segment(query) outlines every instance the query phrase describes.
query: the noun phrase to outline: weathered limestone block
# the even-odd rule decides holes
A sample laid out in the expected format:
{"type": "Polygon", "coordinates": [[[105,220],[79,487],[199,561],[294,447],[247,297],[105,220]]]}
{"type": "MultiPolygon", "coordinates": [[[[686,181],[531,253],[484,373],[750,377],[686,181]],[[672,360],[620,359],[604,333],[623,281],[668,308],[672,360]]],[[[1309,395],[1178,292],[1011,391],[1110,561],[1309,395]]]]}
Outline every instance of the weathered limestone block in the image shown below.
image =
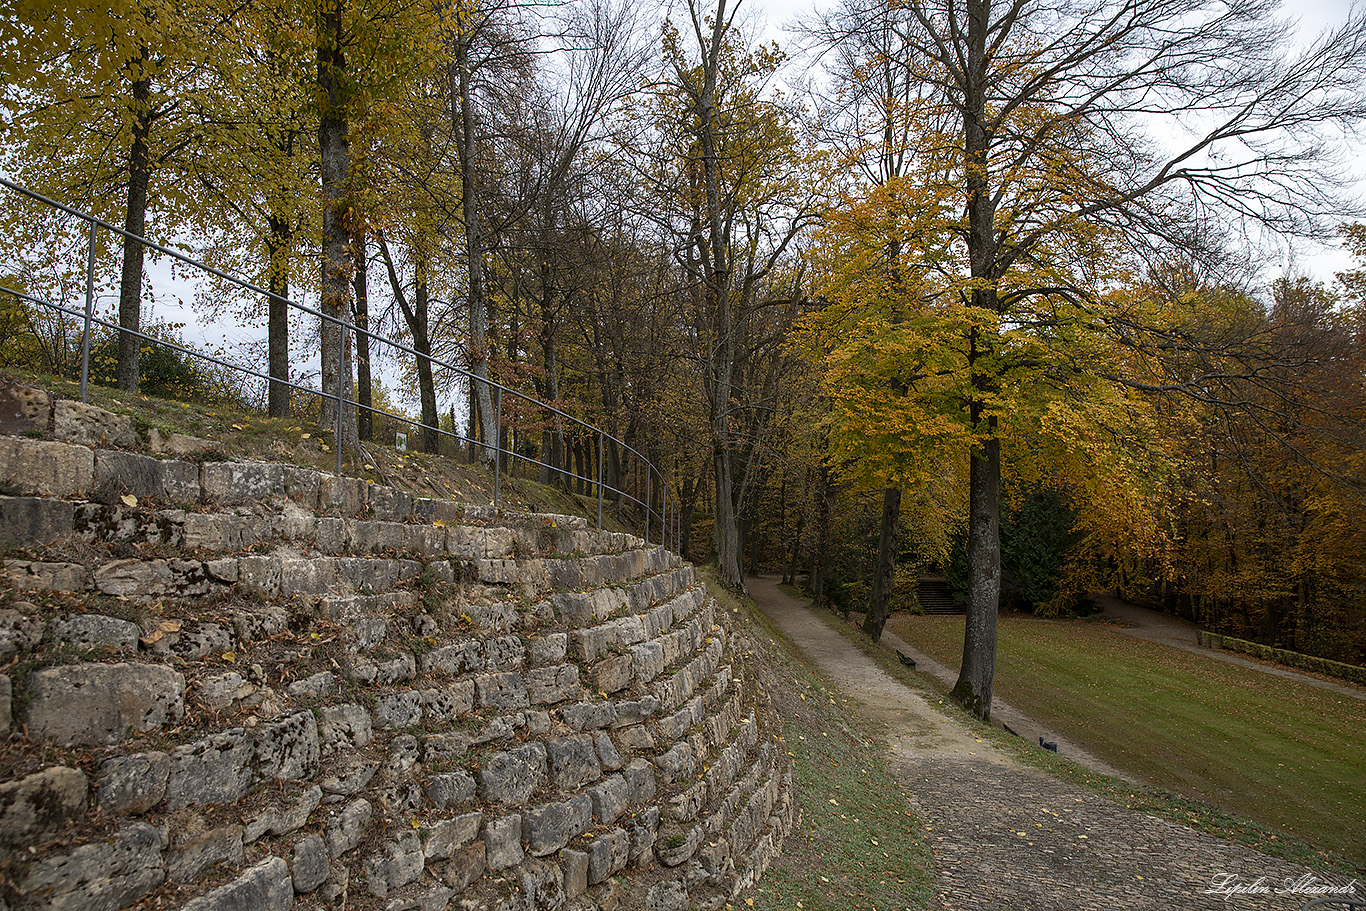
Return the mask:
{"type": "Polygon", "coordinates": [[[0,497],[0,547],[33,546],[53,543],[71,538],[74,533],[74,522],[75,510],[73,504],[62,500],[36,497],[0,497]]]}
{"type": "Polygon", "coordinates": [[[242,728],[233,728],[194,743],[178,747],[170,753],[171,766],[166,789],[166,805],[168,809],[207,804],[223,804],[235,802],[246,793],[253,780],[252,759],[255,751],[251,740],[242,728]]]}
{"type": "Polygon", "coordinates": [[[329,696],[336,690],[336,677],[331,671],[323,671],[303,679],[294,681],[287,685],[285,689],[286,695],[295,698],[319,699],[329,696]]]}
{"type": "Polygon", "coordinates": [[[568,635],[564,633],[553,633],[531,639],[528,648],[528,659],[531,666],[536,667],[559,664],[565,661],[568,647],[568,635]]]}
{"type": "Polygon", "coordinates": [[[642,804],[654,798],[656,791],[656,779],[654,767],[647,760],[637,759],[629,763],[622,772],[622,776],[628,786],[629,795],[628,803],[632,805],[642,804]]]}
{"type": "Polygon", "coordinates": [[[324,474],[320,476],[319,494],[317,506],[319,512],[328,515],[353,516],[362,514],[368,505],[367,491],[369,486],[363,479],[353,478],[331,474],[324,474]]]}
{"type": "Polygon", "coordinates": [[[88,804],[88,785],[85,775],[77,769],[59,766],[46,769],[17,780],[0,784],[0,848],[17,848],[41,843],[84,815],[88,804]]]}
{"type": "Polygon", "coordinates": [[[413,512],[413,501],[412,496],[391,486],[367,484],[367,502],[369,509],[375,518],[384,521],[405,522],[413,512]]]}
{"type": "Polygon", "coordinates": [[[465,770],[455,770],[450,772],[433,774],[428,777],[424,789],[428,799],[435,808],[441,809],[465,803],[473,799],[476,791],[475,779],[465,770]]]}
{"type": "Polygon", "coordinates": [[[479,774],[480,784],[480,796],[489,802],[506,806],[524,804],[530,796],[547,782],[547,752],[544,743],[532,742],[511,751],[494,753],[484,764],[479,774]]]}
{"type": "Polygon", "coordinates": [[[94,473],[94,453],[88,447],[56,442],[40,441],[7,437],[0,437],[0,489],[6,493],[19,496],[66,497],[87,495],[92,489],[94,473]]]}
{"type": "Polygon", "coordinates": [[[629,700],[616,703],[617,719],[615,726],[621,727],[639,724],[654,716],[661,706],[658,698],[652,695],[646,695],[637,700],[629,700]]]}
{"type": "Polygon", "coordinates": [[[442,881],[457,892],[461,892],[483,875],[487,865],[487,849],[484,841],[478,841],[455,853],[440,874],[442,881]]]}
{"type": "Polygon", "coordinates": [[[55,402],[53,413],[53,434],[60,440],[85,446],[101,446],[134,447],[137,443],[137,433],[132,416],[114,413],[98,407],[72,400],[61,399],[55,402]]]}
{"type": "Polygon", "coordinates": [[[602,773],[592,735],[588,734],[578,734],[571,737],[551,739],[546,742],[552,783],[561,790],[572,791],[598,779],[602,773]]]}
{"type": "Polygon", "coordinates": [[[166,856],[167,880],[181,883],[193,881],[208,867],[221,863],[240,864],[244,856],[242,826],[232,825],[209,830],[179,844],[173,844],[166,856]]]}
{"type": "Polygon", "coordinates": [[[219,447],[219,443],[177,432],[165,433],[155,427],[148,429],[148,448],[154,453],[171,456],[178,459],[185,458],[213,451],[219,447]]]}
{"type": "Polygon", "coordinates": [[[123,651],[135,651],[141,634],[140,627],[129,621],[97,614],[80,614],[52,624],[48,630],[55,641],[79,649],[111,648],[123,651]]]}
{"type": "Polygon", "coordinates": [[[589,884],[594,885],[602,882],[615,873],[625,868],[629,858],[630,839],[625,831],[618,827],[598,836],[588,845],[589,863],[589,884]]]}
{"type": "Polygon", "coordinates": [[[551,861],[528,860],[519,871],[518,879],[521,890],[523,906],[529,909],[562,908],[565,902],[564,877],[559,865],[551,861]]]}
{"type": "Polygon", "coordinates": [[[13,589],[20,591],[50,591],[77,592],[85,589],[88,573],[83,565],[71,563],[55,563],[9,560],[0,569],[0,578],[13,589]]]}
{"type": "Polygon", "coordinates": [[[321,485],[320,475],[315,471],[275,463],[259,462],[211,462],[201,465],[201,482],[205,499],[224,505],[261,502],[272,497],[284,497],[310,507],[318,504],[321,485]]]}
{"type": "Polygon", "coordinates": [[[318,726],[312,712],[304,711],[259,729],[255,736],[255,760],[259,776],[267,780],[294,780],[312,778],[317,772],[321,753],[318,726]]]}
{"type": "Polygon", "coordinates": [[[366,862],[366,884],[371,894],[380,897],[386,896],[393,890],[416,880],[424,870],[425,862],[419,837],[416,832],[407,832],[386,844],[382,852],[371,855],[366,862]]]}
{"type": "Polygon", "coordinates": [[[5,380],[0,382],[0,434],[20,436],[30,432],[45,433],[51,424],[52,395],[41,388],[5,380]]]}
{"type": "Polygon", "coordinates": [[[364,748],[371,740],[373,735],[371,718],[368,712],[363,706],[356,704],[342,704],[319,707],[319,734],[324,752],[330,754],[364,748]]]}
{"type": "Polygon", "coordinates": [[[399,657],[378,663],[375,683],[379,685],[386,685],[398,682],[412,680],[416,674],[416,665],[414,657],[410,654],[404,652],[399,657]]]}
{"type": "Polygon", "coordinates": [[[520,674],[508,672],[477,677],[475,681],[478,702],[481,707],[489,707],[502,710],[524,709],[530,706],[529,695],[525,684],[520,674]]]}
{"type": "Polygon", "coordinates": [[[427,861],[439,860],[449,858],[474,840],[479,835],[483,821],[483,813],[477,811],[432,823],[422,831],[421,837],[423,853],[427,861]]]}
{"type": "Polygon", "coordinates": [[[562,664],[557,666],[537,668],[526,671],[523,676],[530,701],[533,705],[552,705],[569,699],[582,698],[583,689],[579,681],[579,667],[574,664],[562,664]]]}
{"type": "Polygon", "coordinates": [[[304,826],[321,801],[322,791],[317,785],[313,785],[295,796],[286,800],[282,806],[269,808],[257,814],[247,821],[243,828],[243,839],[246,844],[250,844],[267,834],[286,835],[304,826]]]}
{"type": "Polygon", "coordinates": [[[654,884],[646,893],[645,904],[646,911],[687,911],[689,900],[687,889],[681,881],[675,880],[669,880],[654,884]]]}
{"type": "Polygon", "coordinates": [[[327,881],[331,873],[327,846],[323,838],[316,834],[310,834],[303,837],[291,847],[288,862],[291,879],[294,891],[301,894],[312,892],[327,881]]]}
{"type": "Polygon", "coordinates": [[[520,864],[525,856],[522,845],[522,816],[517,813],[494,820],[485,820],[483,842],[486,848],[486,861],[489,868],[496,870],[501,870],[520,864]]]}
{"type": "Polygon", "coordinates": [[[359,845],[362,840],[373,815],[373,809],[369,801],[361,798],[352,801],[330,818],[326,825],[324,834],[331,856],[337,858],[359,845]]]}
{"type": "Polygon", "coordinates": [[[439,673],[455,676],[466,672],[482,670],[484,665],[478,640],[471,639],[438,648],[421,656],[420,666],[423,673],[439,673]]]}
{"type": "Polygon", "coordinates": [[[448,526],[460,524],[465,518],[466,506],[447,500],[422,498],[413,500],[412,514],[416,519],[428,523],[441,522],[448,526]]]}
{"type": "Polygon", "coordinates": [[[448,723],[473,710],[475,695],[475,687],[473,681],[465,680],[440,689],[428,689],[421,691],[423,713],[429,720],[439,723],[448,723]]]}
{"type": "Polygon", "coordinates": [[[592,798],[586,794],[581,794],[567,800],[551,803],[528,810],[523,814],[522,833],[527,843],[527,852],[534,856],[543,857],[560,850],[572,839],[586,831],[592,823],[592,798]]]}
{"type": "Polygon", "coordinates": [[[206,622],[184,622],[173,628],[167,628],[166,624],[150,620],[144,622],[149,631],[146,637],[153,653],[159,655],[171,655],[191,662],[209,655],[219,656],[236,648],[236,640],[231,628],[223,624],[206,622]]]}
{"type": "Polygon", "coordinates": [[[592,800],[593,814],[599,824],[612,825],[630,803],[631,789],[622,775],[610,775],[596,785],[588,789],[588,793],[592,800]]]}
{"type": "Polygon", "coordinates": [[[294,891],[286,861],[279,857],[269,857],[254,866],[238,878],[186,904],[181,911],[289,911],[293,903],[294,891]]]}
{"type": "Polygon", "coordinates": [[[378,727],[394,729],[409,727],[420,722],[423,714],[421,692],[414,690],[381,694],[376,697],[375,714],[375,722],[378,727]]]}
{"type": "Polygon", "coordinates": [[[616,706],[609,702],[582,702],[562,707],[559,711],[562,720],[572,728],[580,731],[606,727],[615,723],[617,716],[616,706]]]}
{"type": "Polygon", "coordinates": [[[635,663],[632,655],[621,655],[603,660],[592,668],[589,675],[592,688],[596,691],[610,695],[619,691],[630,685],[634,679],[635,663]]]}
{"type": "Polygon", "coordinates": [[[564,886],[567,899],[572,900],[584,894],[588,888],[588,877],[589,859],[587,854],[582,852],[565,848],[559,853],[564,865],[564,886]]]}
{"type": "Polygon", "coordinates": [[[105,813],[117,815],[145,813],[160,803],[164,797],[171,766],[170,757],[164,752],[150,751],[106,760],[100,767],[97,790],[100,809],[105,813]]]}
{"type": "MultiPolygon", "coordinates": [[[[166,875],[162,854],[167,845],[166,831],[144,823],[133,823],[119,831],[114,837],[80,847],[69,853],[47,856],[27,870],[19,885],[20,894],[42,897],[43,904],[37,906],[54,911],[117,911],[130,905],[162,884],[166,875]]],[[[20,909],[32,908],[33,904],[19,904],[20,909]]]]}
{"type": "Polygon", "coordinates": [[[131,732],[149,732],[178,721],[183,717],[185,679],[180,673],[159,665],[121,663],[68,665],[38,670],[28,680],[31,699],[28,711],[29,735],[66,745],[112,743],[122,740],[131,732]]]}
{"type": "Polygon", "coordinates": [[[595,731],[593,734],[595,747],[601,764],[604,769],[610,772],[620,770],[625,764],[625,760],[617,749],[610,736],[604,731],[595,731]]]}
{"type": "Polygon", "coordinates": [[[636,678],[643,683],[648,683],[662,673],[667,665],[663,644],[655,640],[633,646],[631,650],[636,678]]]}
{"type": "Polygon", "coordinates": [[[511,529],[499,527],[487,528],[456,525],[447,528],[446,550],[456,558],[470,560],[499,559],[511,556],[514,550],[514,537],[511,529]]]}
{"type": "Polygon", "coordinates": [[[105,594],[115,596],[153,596],[171,594],[176,590],[177,580],[167,560],[156,560],[124,559],[102,564],[94,570],[93,579],[97,588],[105,594]]]}
{"type": "Polygon", "coordinates": [[[196,503],[200,498],[199,468],[191,463],[174,460],[161,460],[134,453],[102,449],[96,451],[94,465],[94,489],[102,493],[101,500],[112,502],[111,496],[131,494],[140,499],[153,499],[184,503],[196,503]]]}
{"type": "Polygon", "coordinates": [[[631,839],[631,858],[638,864],[649,865],[652,861],[660,820],[660,808],[651,806],[647,808],[635,817],[639,821],[627,828],[631,839]]]}
{"type": "Polygon", "coordinates": [[[47,630],[47,624],[35,615],[39,609],[36,605],[25,601],[13,602],[13,609],[0,609],[0,662],[7,663],[14,658],[17,653],[35,648],[42,640],[47,630]]]}

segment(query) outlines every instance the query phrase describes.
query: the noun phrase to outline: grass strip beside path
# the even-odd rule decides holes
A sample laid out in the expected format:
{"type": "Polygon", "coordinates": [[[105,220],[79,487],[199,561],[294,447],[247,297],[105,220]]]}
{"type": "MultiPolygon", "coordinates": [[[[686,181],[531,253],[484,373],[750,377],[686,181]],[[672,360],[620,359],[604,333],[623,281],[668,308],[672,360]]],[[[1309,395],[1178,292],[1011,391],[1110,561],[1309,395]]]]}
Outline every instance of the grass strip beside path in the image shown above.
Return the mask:
{"type": "MultiPolygon", "coordinates": [[[[1366,864],[1366,706],[1366,702],[1168,646],[1131,637],[1100,624],[1001,618],[995,694],[1105,760],[1153,784],[1278,829],[1319,848],[1342,855],[1357,869],[1366,864]]],[[[963,637],[962,617],[896,617],[888,628],[951,669],[959,666],[963,637]]]]}

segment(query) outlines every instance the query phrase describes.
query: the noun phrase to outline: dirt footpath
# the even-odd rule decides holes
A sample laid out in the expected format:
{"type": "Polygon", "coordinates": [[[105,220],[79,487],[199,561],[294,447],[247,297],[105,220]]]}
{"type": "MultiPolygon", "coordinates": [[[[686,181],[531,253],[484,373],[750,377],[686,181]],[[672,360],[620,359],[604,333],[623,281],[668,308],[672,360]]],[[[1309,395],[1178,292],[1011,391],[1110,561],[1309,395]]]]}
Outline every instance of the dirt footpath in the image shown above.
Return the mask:
{"type": "MultiPolygon", "coordinates": [[[[774,623],[871,717],[888,724],[893,770],[914,800],[934,854],[938,891],[935,907],[947,911],[1063,911],[1068,908],[1089,911],[1183,911],[1187,909],[1301,909],[1314,895],[1305,891],[1317,883],[1344,883],[1342,877],[1318,873],[1129,809],[1008,758],[926,702],[932,696],[898,682],[815,615],[809,607],[778,589],[776,578],[748,579],[749,593],[774,623]]],[[[1358,898],[1366,898],[1366,886],[1358,885],[1358,898]]]]}

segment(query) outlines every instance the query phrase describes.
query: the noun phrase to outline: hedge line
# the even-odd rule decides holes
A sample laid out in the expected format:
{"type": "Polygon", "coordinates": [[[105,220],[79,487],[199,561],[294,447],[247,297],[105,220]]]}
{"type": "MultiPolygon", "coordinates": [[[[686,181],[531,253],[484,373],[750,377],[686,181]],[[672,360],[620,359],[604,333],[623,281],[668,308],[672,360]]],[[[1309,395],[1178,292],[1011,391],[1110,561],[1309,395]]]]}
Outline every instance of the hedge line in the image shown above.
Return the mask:
{"type": "Polygon", "coordinates": [[[1319,657],[1276,648],[1245,640],[1201,630],[1198,635],[1200,645],[1246,654],[1256,658],[1326,675],[1361,685],[1366,685],[1366,668],[1319,657]]]}

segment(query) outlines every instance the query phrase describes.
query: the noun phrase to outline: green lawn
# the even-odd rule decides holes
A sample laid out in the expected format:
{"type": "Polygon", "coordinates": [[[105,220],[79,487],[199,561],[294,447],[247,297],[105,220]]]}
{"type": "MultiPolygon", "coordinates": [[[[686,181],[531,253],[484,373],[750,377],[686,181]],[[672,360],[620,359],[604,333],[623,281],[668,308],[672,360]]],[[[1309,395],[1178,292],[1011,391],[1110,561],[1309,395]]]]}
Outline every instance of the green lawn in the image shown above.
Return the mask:
{"type": "MultiPolygon", "coordinates": [[[[1120,768],[1150,782],[1282,830],[1366,867],[1366,702],[1164,645],[1139,640],[1101,624],[1002,618],[995,695],[1120,768]]],[[[888,628],[951,668],[958,669],[963,639],[962,617],[897,617],[888,628]]]]}

